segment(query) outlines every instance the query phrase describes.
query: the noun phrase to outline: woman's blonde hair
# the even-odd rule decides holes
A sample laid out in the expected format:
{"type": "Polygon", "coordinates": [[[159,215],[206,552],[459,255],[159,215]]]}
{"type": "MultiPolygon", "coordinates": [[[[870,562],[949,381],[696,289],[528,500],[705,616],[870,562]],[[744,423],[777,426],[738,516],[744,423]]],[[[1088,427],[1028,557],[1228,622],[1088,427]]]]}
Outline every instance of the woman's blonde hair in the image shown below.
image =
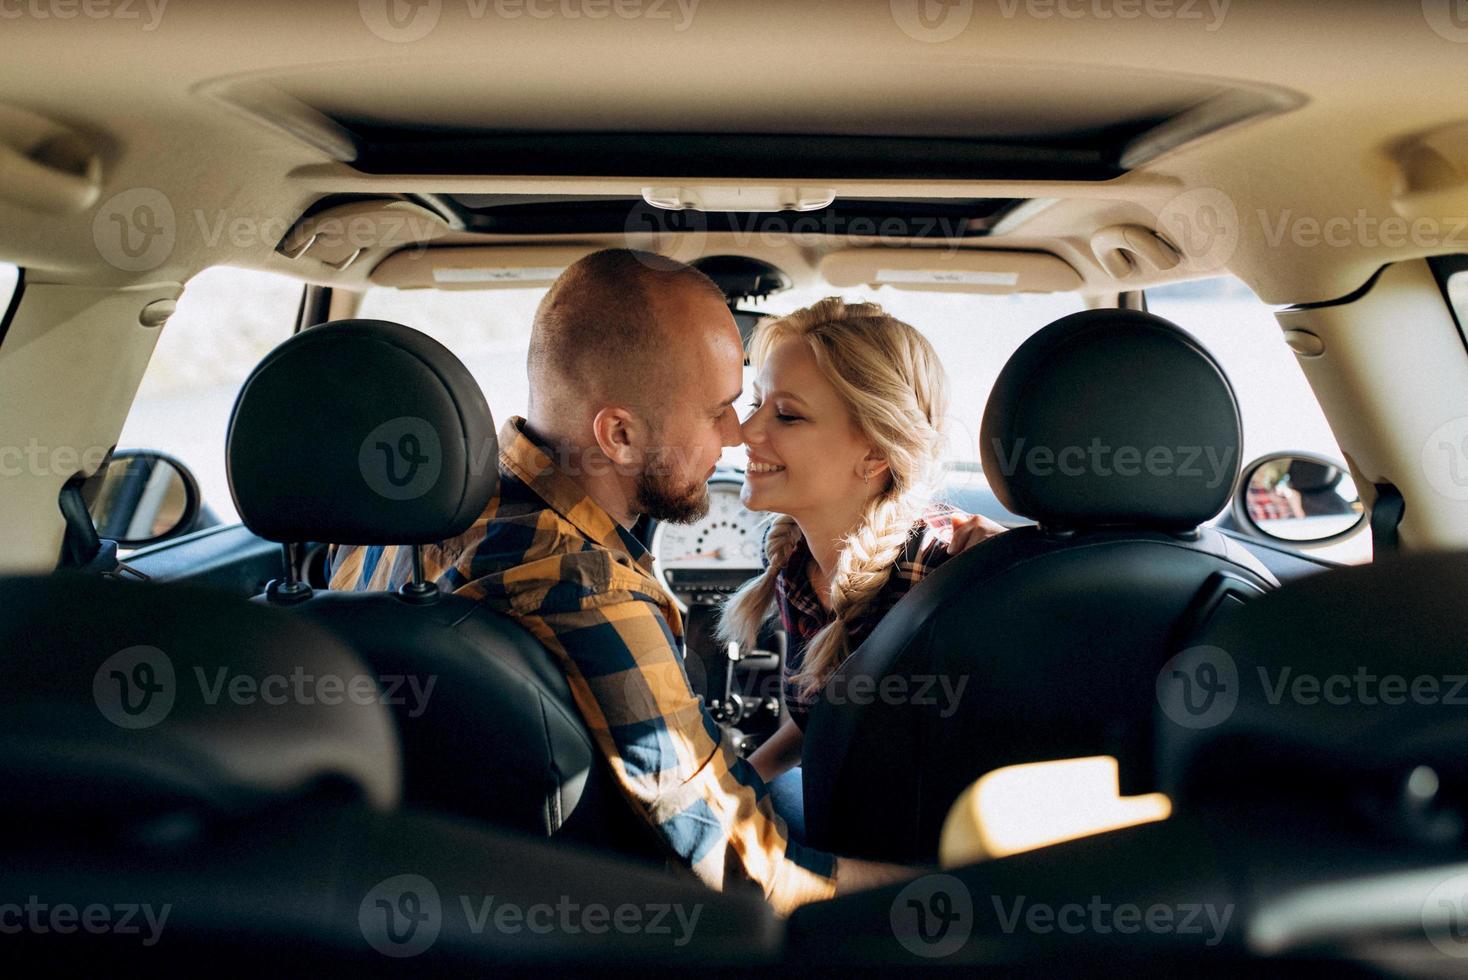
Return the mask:
{"type": "MultiPolygon", "coordinates": [[[[832,296],[787,316],[761,322],[751,345],[751,360],[758,370],[778,343],[798,339],[809,344],[817,364],[851,414],[859,430],[889,464],[884,486],[867,504],[857,528],[843,541],[837,566],[831,578],[829,599],[834,619],[810,640],[796,684],[805,696],[818,689],[849,653],[847,625],[860,618],[887,582],[911,530],[927,502],[943,447],[941,424],[948,408],[946,376],[931,345],[919,332],[872,303],[848,303],[832,296]]],[[[765,541],[768,568],[729,599],[722,612],[718,635],[725,642],[734,640],[752,649],[761,627],[773,612],[777,576],[802,538],[794,518],[778,514],[771,521],[765,541]]]]}

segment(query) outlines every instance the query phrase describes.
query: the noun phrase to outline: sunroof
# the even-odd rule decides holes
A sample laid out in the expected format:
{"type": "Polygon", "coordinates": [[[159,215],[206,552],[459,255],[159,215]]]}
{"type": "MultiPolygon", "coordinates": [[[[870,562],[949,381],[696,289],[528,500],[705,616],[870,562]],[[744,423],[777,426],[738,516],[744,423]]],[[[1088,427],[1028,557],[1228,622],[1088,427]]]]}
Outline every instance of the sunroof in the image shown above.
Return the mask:
{"type": "Polygon", "coordinates": [[[365,173],[384,175],[619,178],[638,181],[771,179],[785,181],[1105,181],[1183,144],[1225,127],[1290,109],[1302,102],[1298,94],[1217,79],[1126,69],[998,62],[914,66],[912,72],[834,72],[819,63],[786,65],[778,72],[744,71],[735,78],[618,62],[611,71],[580,60],[512,67],[502,60],[432,63],[406,58],[372,64],[366,85],[361,64],[327,64],[223,83],[209,91],[365,173]]]}
{"type": "Polygon", "coordinates": [[[819,179],[1004,180],[1038,179],[1107,180],[1126,172],[1119,162],[1129,142],[1161,121],[1149,118],[1103,134],[1089,134],[1085,139],[1036,142],[878,136],[817,136],[696,133],[508,133],[407,131],[357,125],[348,126],[358,147],[354,167],[368,173],[511,175],[637,177],[672,174],[683,178],[746,179],[787,178],[795,174],[819,175],[819,179]]]}
{"type": "Polygon", "coordinates": [[[436,196],[435,202],[454,213],[467,231],[502,235],[593,234],[620,233],[646,225],[662,231],[735,232],[758,234],[767,231],[789,234],[796,228],[815,234],[924,239],[945,239],[984,236],[1024,199],[1004,198],[895,198],[841,197],[825,208],[802,212],[707,212],[656,210],[635,196],[460,194],[436,196]],[[643,215],[654,220],[650,226],[643,215]]]}

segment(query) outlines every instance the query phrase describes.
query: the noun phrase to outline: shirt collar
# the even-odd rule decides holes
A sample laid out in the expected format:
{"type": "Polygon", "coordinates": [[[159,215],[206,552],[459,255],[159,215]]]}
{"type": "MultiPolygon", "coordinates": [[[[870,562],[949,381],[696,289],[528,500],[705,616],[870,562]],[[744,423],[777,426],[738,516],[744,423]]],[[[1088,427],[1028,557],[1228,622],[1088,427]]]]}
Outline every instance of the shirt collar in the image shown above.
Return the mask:
{"type": "Polygon", "coordinates": [[[498,435],[501,466],[523,482],[542,500],[590,540],[611,550],[624,552],[648,570],[652,570],[652,559],[646,548],[628,531],[589,496],[576,482],[557,467],[553,455],[554,451],[530,434],[523,417],[513,416],[504,423],[498,435]]]}
{"type": "Polygon", "coordinates": [[[821,605],[815,589],[806,573],[806,565],[811,559],[809,548],[802,536],[797,542],[780,573],[779,584],[783,590],[786,601],[791,608],[807,617],[818,620],[828,619],[832,614],[821,605]]]}

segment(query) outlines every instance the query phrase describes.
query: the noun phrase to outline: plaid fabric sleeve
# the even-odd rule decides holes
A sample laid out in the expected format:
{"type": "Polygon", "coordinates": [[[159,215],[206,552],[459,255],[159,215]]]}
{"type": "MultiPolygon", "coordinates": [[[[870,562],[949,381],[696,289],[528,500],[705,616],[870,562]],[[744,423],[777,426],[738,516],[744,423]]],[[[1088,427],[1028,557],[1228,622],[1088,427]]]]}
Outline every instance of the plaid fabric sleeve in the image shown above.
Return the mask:
{"type": "Polygon", "coordinates": [[[906,545],[895,564],[892,587],[897,593],[905,593],[949,559],[947,548],[952,538],[952,526],[955,519],[969,517],[966,513],[947,505],[935,504],[929,507],[915,525],[906,545]]]}
{"type": "Polygon", "coordinates": [[[649,580],[601,549],[550,556],[513,569],[503,581],[515,616],[562,662],[578,705],[619,784],[679,858],[705,883],[722,890],[744,880],[755,882],[779,915],[835,893],[834,857],[791,841],[765,786],[752,767],[721,739],[720,729],[689,686],[682,659],[649,580]]]}

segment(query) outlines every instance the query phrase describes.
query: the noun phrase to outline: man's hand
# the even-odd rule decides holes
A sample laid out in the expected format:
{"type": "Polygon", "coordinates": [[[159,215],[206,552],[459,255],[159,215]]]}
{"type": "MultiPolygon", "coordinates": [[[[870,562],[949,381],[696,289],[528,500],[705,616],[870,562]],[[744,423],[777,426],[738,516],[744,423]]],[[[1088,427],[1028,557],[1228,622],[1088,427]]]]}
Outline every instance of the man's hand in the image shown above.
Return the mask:
{"type": "Polygon", "coordinates": [[[909,866],[839,856],[836,860],[836,890],[838,895],[877,888],[914,879],[937,870],[931,867],[909,866]]]}
{"type": "Polygon", "coordinates": [[[1007,530],[1005,527],[981,515],[975,514],[952,519],[952,535],[946,551],[951,555],[957,554],[994,536],[1007,530]]]}

